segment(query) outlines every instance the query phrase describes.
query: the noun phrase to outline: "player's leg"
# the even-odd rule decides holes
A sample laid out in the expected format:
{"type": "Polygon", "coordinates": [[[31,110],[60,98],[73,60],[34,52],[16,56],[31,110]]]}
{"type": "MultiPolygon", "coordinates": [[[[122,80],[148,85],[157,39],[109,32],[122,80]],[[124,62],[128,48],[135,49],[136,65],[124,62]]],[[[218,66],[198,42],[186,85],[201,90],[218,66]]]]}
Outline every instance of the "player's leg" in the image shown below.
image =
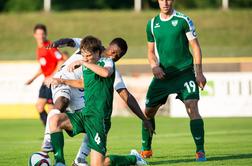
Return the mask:
{"type": "Polygon", "coordinates": [[[199,161],[204,161],[206,160],[205,156],[204,143],[204,123],[199,113],[198,106],[198,100],[185,100],[184,103],[188,114],[190,118],[190,127],[191,131],[196,147],[196,159],[199,161]]]}
{"type": "Polygon", "coordinates": [[[42,151],[47,152],[49,152],[53,150],[52,147],[51,143],[50,130],[50,121],[49,119],[53,116],[57,114],[65,112],[67,107],[68,107],[69,101],[70,100],[62,95],[58,97],[57,97],[56,101],[53,103],[55,103],[52,110],[48,113],[47,121],[45,129],[44,138],[42,145],[42,151]]]}
{"type": "MultiPolygon", "coordinates": [[[[144,126],[144,124],[142,121],[142,145],[141,154],[143,158],[150,158],[152,155],[152,149],[151,147],[153,135],[152,133],[149,133],[148,128],[147,130],[144,126]]],[[[160,106],[156,106],[158,107],[154,107],[152,108],[146,107],[145,111],[145,115],[148,117],[150,122],[151,122],[153,129],[154,131],[155,129],[155,119],[154,117],[160,106]]]]}
{"type": "MultiPolygon", "coordinates": [[[[152,124],[154,131],[155,129],[155,119],[154,117],[160,106],[165,103],[169,94],[167,90],[167,85],[166,80],[153,79],[149,87],[146,97],[146,105],[145,114],[149,119],[152,124]]],[[[142,124],[142,145],[141,154],[143,158],[148,158],[152,156],[152,150],[151,146],[152,142],[153,134],[149,133],[148,129],[145,128],[143,122],[142,124]]]]}
{"type": "Polygon", "coordinates": [[[47,113],[45,109],[45,107],[47,103],[47,99],[43,98],[39,98],[36,103],[36,108],[39,114],[40,118],[44,125],[46,125],[47,113]]]}
{"type": "Polygon", "coordinates": [[[177,97],[178,98],[184,103],[188,114],[190,118],[190,127],[191,131],[196,147],[196,157],[197,161],[204,161],[206,160],[205,156],[204,147],[204,124],[203,120],[200,115],[198,108],[199,93],[199,89],[197,85],[195,76],[193,71],[188,71],[181,75],[176,79],[176,83],[174,83],[174,86],[180,86],[180,92],[177,97]]]}
{"type": "Polygon", "coordinates": [[[82,144],[81,145],[74,161],[73,166],[78,166],[80,164],[85,165],[83,164],[87,164],[87,163],[86,159],[88,155],[89,155],[91,150],[88,146],[88,141],[89,143],[88,139],[89,140],[87,135],[85,133],[82,144]]]}
{"type": "Polygon", "coordinates": [[[131,151],[130,155],[110,155],[105,158],[104,162],[104,166],[120,166],[135,165],[139,165],[144,166],[142,165],[147,165],[147,163],[136,150],[131,150],[131,151]]]}
{"type": "Polygon", "coordinates": [[[39,113],[41,121],[42,121],[44,125],[46,125],[47,115],[47,111],[46,113],[45,107],[47,103],[50,104],[52,103],[52,96],[51,89],[47,87],[45,86],[47,85],[42,84],[41,88],[40,86],[39,94],[39,98],[36,103],[36,108],[39,113]]]}
{"type": "Polygon", "coordinates": [[[93,149],[91,149],[90,158],[90,165],[93,166],[103,166],[104,160],[104,155],[101,153],[93,149]]]}
{"type": "Polygon", "coordinates": [[[64,138],[62,130],[64,129],[68,131],[72,131],[73,129],[71,122],[66,113],[62,113],[54,115],[50,119],[50,123],[51,139],[53,147],[54,155],[55,159],[55,163],[61,163],[65,164],[63,148],[64,146],[64,138]]]}

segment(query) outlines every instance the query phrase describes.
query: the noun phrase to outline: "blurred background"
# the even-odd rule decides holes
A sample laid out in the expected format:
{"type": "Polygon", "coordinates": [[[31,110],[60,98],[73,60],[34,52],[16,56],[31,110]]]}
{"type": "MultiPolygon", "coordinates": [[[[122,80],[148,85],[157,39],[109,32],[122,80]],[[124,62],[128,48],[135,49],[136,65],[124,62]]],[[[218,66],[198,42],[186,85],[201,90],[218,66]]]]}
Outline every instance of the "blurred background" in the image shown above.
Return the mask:
{"type": "MultiPolygon", "coordinates": [[[[129,47],[128,54],[116,65],[123,75],[125,82],[130,91],[135,95],[143,109],[147,89],[152,77],[151,71],[147,59],[147,54],[145,28],[148,20],[157,15],[159,11],[156,0],[125,0],[121,1],[115,0],[23,0],[0,0],[0,92],[0,119],[19,118],[38,118],[34,104],[37,98],[38,93],[38,89],[41,84],[42,77],[28,87],[23,84],[38,69],[39,65],[36,61],[36,43],[33,37],[33,28],[35,24],[42,23],[46,25],[48,29],[48,37],[52,41],[65,37],[83,37],[89,34],[99,37],[105,46],[114,38],[119,36],[127,40],[129,47]]],[[[203,53],[204,71],[208,80],[207,87],[201,93],[200,109],[203,116],[210,117],[252,116],[252,25],[251,21],[252,15],[252,0],[176,0],[175,4],[175,8],[179,11],[187,15],[194,21],[203,53]]],[[[161,109],[160,113],[168,116],[177,117],[186,117],[186,113],[181,102],[174,99],[175,97],[171,96],[164,107],[161,109]]],[[[121,115],[126,116],[130,115],[122,100],[116,95],[116,99],[114,105],[114,115],[121,115]]],[[[75,51],[72,49],[61,49],[61,51],[67,51],[71,54],[75,51]]]]}

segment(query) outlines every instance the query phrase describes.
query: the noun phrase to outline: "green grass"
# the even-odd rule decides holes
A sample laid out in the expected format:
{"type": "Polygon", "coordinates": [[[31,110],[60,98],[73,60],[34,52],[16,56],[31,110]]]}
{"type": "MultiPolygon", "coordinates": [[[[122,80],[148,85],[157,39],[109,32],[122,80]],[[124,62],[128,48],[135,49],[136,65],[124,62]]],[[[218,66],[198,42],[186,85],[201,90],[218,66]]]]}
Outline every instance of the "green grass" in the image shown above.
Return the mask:
{"type": "MultiPolygon", "coordinates": [[[[252,124],[252,118],[215,118],[205,119],[206,141],[206,148],[208,161],[204,163],[195,163],[194,158],[194,145],[189,130],[189,119],[174,119],[163,117],[158,117],[156,121],[157,123],[156,135],[153,142],[154,157],[148,160],[151,165],[170,165],[187,166],[202,165],[206,166],[217,165],[235,166],[242,165],[252,165],[252,132],[251,128],[252,124]]],[[[0,166],[21,165],[25,165],[30,154],[39,150],[42,140],[43,129],[41,123],[37,120],[0,120],[0,127],[1,132],[0,137],[0,145],[1,149],[0,154],[0,166]]],[[[139,150],[141,146],[141,135],[140,122],[135,118],[121,118],[115,117],[112,122],[112,128],[109,134],[108,141],[108,152],[111,154],[128,154],[131,148],[135,148],[139,150]]],[[[82,135],[80,135],[75,138],[66,137],[65,150],[65,155],[68,166],[74,158],[82,139],[82,135]]]]}
{"type": "MultiPolygon", "coordinates": [[[[35,59],[35,42],[32,36],[32,30],[34,25],[39,22],[44,23],[48,26],[49,34],[49,39],[54,40],[63,37],[82,37],[88,34],[92,34],[97,36],[107,45],[112,38],[120,36],[126,39],[129,45],[128,58],[139,58],[146,57],[146,45],[145,28],[147,20],[156,15],[159,11],[145,11],[141,13],[136,13],[130,10],[122,11],[86,11],[54,12],[50,14],[42,13],[0,13],[0,22],[2,23],[0,27],[0,60],[10,60],[31,59],[35,59]]],[[[252,39],[252,25],[251,20],[252,14],[252,10],[233,10],[227,11],[215,10],[206,9],[208,10],[191,10],[181,11],[192,18],[196,24],[197,30],[202,47],[204,55],[209,56],[252,56],[252,39]]]]}

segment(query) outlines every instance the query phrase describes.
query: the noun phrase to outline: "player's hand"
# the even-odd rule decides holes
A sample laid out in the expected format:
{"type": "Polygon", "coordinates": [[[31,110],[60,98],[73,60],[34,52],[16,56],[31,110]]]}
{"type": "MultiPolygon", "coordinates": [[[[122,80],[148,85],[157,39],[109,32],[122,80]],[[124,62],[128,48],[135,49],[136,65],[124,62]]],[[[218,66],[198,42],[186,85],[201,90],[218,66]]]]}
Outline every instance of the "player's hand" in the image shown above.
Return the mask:
{"type": "Polygon", "coordinates": [[[26,82],[25,81],[25,85],[29,85],[35,80],[31,79],[26,82]]]}
{"type": "Polygon", "coordinates": [[[62,84],[62,80],[59,78],[48,78],[44,80],[44,84],[49,88],[51,87],[49,86],[56,86],[60,84],[62,84]]]}
{"type": "Polygon", "coordinates": [[[152,68],[153,75],[158,79],[164,79],[165,74],[162,68],[158,66],[156,66],[152,68]]]}
{"type": "Polygon", "coordinates": [[[202,90],[203,90],[207,82],[207,81],[204,75],[202,74],[204,73],[199,73],[201,74],[197,74],[196,77],[196,81],[198,85],[201,89],[202,90]]]}
{"type": "Polygon", "coordinates": [[[150,135],[156,134],[153,128],[151,121],[147,120],[143,120],[144,126],[147,130],[148,129],[150,135]]]}
{"type": "Polygon", "coordinates": [[[76,69],[80,67],[83,63],[83,61],[81,60],[77,60],[79,61],[76,61],[72,63],[68,66],[68,71],[71,72],[72,72],[76,69]]]}

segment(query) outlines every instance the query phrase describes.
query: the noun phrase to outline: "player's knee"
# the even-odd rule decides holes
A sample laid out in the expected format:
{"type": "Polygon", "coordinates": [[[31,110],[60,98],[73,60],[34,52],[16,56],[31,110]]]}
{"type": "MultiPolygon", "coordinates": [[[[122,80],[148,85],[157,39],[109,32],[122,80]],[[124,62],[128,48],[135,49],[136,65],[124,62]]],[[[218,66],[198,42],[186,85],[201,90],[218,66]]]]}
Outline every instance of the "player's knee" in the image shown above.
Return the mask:
{"type": "Polygon", "coordinates": [[[50,131],[53,132],[59,129],[60,127],[60,118],[59,114],[54,114],[56,115],[51,116],[49,120],[50,124],[50,131]]]}
{"type": "Polygon", "coordinates": [[[189,101],[184,101],[185,106],[187,110],[188,114],[191,119],[196,119],[200,118],[200,115],[198,109],[198,100],[187,100],[189,101]]]}
{"type": "Polygon", "coordinates": [[[56,102],[55,100],[54,108],[60,110],[61,112],[65,112],[67,107],[68,107],[69,103],[69,99],[65,97],[61,96],[62,97],[57,98],[56,102]]]}
{"type": "Polygon", "coordinates": [[[36,103],[36,105],[35,105],[37,110],[39,111],[37,112],[43,112],[45,109],[44,110],[45,104],[39,103],[40,102],[36,103]]]}
{"type": "Polygon", "coordinates": [[[60,111],[57,109],[52,109],[48,114],[47,118],[49,118],[49,119],[53,116],[57,114],[60,114],[60,111]]]}
{"type": "Polygon", "coordinates": [[[192,109],[193,110],[197,109],[198,101],[199,100],[186,100],[188,101],[184,101],[185,107],[188,109],[192,109]]]}
{"type": "Polygon", "coordinates": [[[157,108],[146,108],[145,110],[145,114],[147,118],[154,118],[155,115],[157,110],[155,109],[157,108]]]}

